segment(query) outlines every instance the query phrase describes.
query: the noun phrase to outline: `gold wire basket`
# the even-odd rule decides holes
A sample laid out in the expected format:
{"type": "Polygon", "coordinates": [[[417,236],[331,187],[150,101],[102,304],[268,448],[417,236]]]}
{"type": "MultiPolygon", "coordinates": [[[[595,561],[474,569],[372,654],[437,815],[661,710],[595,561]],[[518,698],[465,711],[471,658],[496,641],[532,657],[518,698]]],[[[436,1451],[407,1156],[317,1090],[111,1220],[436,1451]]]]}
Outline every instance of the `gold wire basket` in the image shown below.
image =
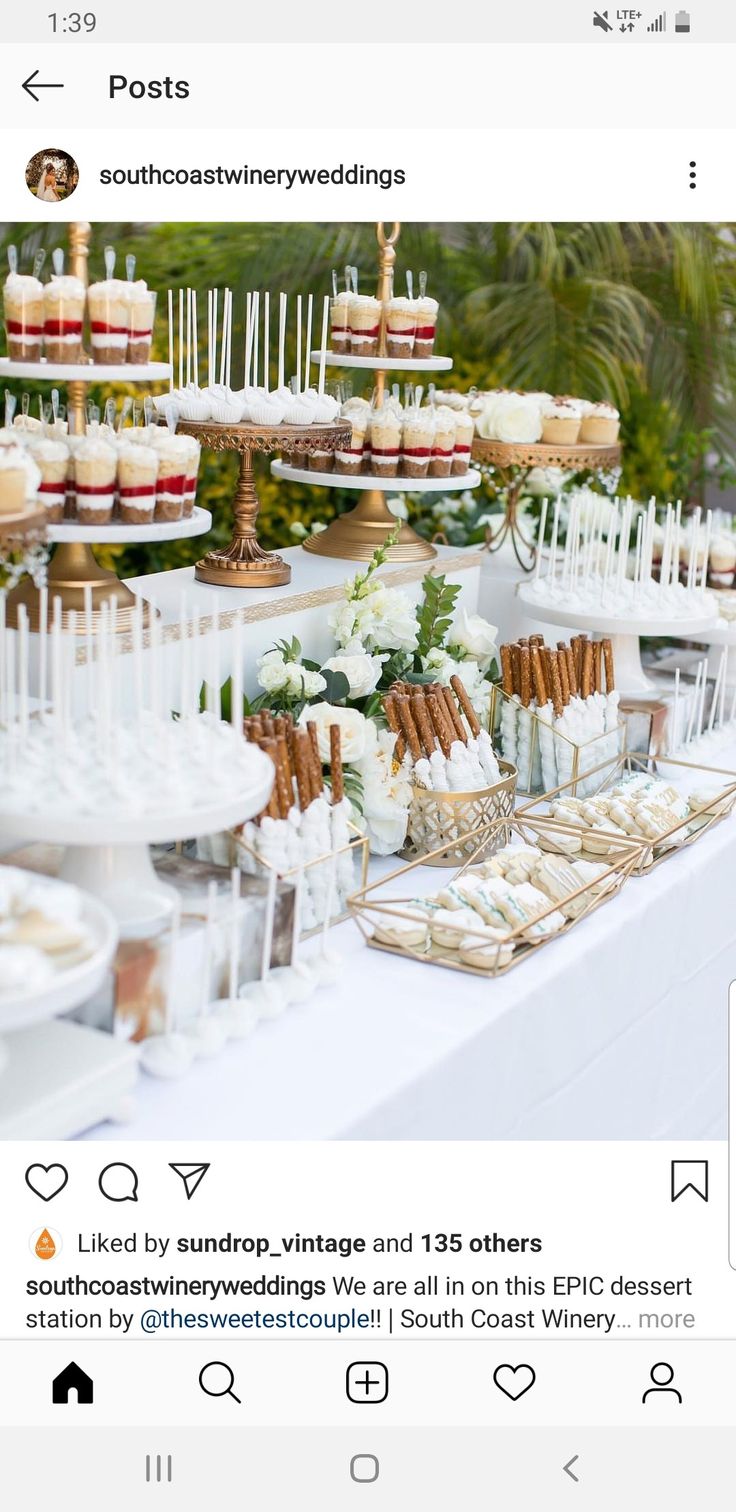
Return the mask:
{"type": "MultiPolygon", "coordinates": [[[[411,892],[414,871],[428,864],[445,864],[431,857],[420,857],[359,891],[349,901],[350,910],[368,946],[424,963],[442,966],[481,977],[504,975],[546,945],[570,931],[603,904],[613,899],[636,869],[643,847],[633,840],[621,845],[612,845],[608,856],[595,858],[604,866],[599,875],[553,903],[533,920],[514,929],[493,950],[479,921],[477,943],[488,948],[488,963],[482,967],[460,960],[460,937],[468,939],[475,933],[462,925],[456,945],[430,943],[421,947],[394,943],[376,937],[376,931],[390,931],[395,920],[429,921],[430,915],[422,911],[423,898],[411,892]],[[558,912],[564,913],[565,923],[551,933],[535,940],[525,939],[530,927],[558,912]],[[392,889],[397,882],[407,884],[397,892],[392,889]]],[[[572,829],[543,818],[521,818],[518,814],[512,819],[498,819],[462,838],[469,851],[466,861],[454,875],[453,882],[514,837],[524,844],[536,844],[540,835],[545,837],[545,848],[554,847],[562,831],[574,833],[572,829]]],[[[415,880],[421,893],[421,870],[415,880]]]]}
{"type": "MultiPolygon", "coordinates": [[[[321,883],[326,907],[330,865],[334,864],[339,879],[341,865],[349,862],[352,866],[355,879],[361,888],[367,884],[369,849],[368,838],[350,823],[350,839],[347,844],[313,858],[306,862],[303,866],[280,870],[256,851],[240,832],[234,829],[225,832],[229,845],[229,866],[240,866],[245,873],[267,875],[275,870],[279,880],[295,885],[301,876],[301,885],[313,891],[311,885],[322,869],[321,883]]],[[[353,890],[341,885],[336,895],[336,900],[342,895],[346,899],[344,907],[330,913],[329,928],[344,921],[350,916],[348,895],[353,890]]],[[[305,940],[320,932],[324,926],[324,913],[314,924],[300,931],[300,939],[305,940]]]]}
{"type": "Polygon", "coordinates": [[[475,850],[475,844],[471,837],[483,826],[489,829],[485,851],[475,859],[480,860],[489,853],[494,836],[489,828],[494,820],[511,818],[514,809],[517,775],[516,768],[509,762],[499,760],[499,766],[504,776],[497,784],[471,792],[437,792],[414,786],[410,806],[406,842],[399,853],[406,861],[423,860],[425,864],[436,866],[458,866],[475,850]]]}
{"type": "Polygon", "coordinates": [[[518,775],[517,790],[522,795],[545,795],[564,772],[565,786],[576,796],[586,796],[595,789],[588,786],[588,779],[603,761],[619,756],[625,748],[626,724],[620,720],[611,731],[605,731],[579,744],[540,718],[534,710],[522,706],[517,698],[505,693],[500,685],[494,684],[492,688],[489,721],[489,730],[496,750],[505,755],[508,745],[508,728],[512,715],[515,735],[518,739],[521,716],[527,716],[530,751],[522,764],[517,761],[518,775]]]}
{"type": "MultiPolygon", "coordinates": [[[[588,789],[587,796],[602,796],[626,774],[639,772],[665,777],[685,795],[702,780],[709,782],[721,778],[730,779],[712,800],[691,810],[688,815],[654,839],[643,835],[630,837],[641,846],[641,855],[635,870],[635,875],[643,875],[684,848],[694,843],[732,812],[736,803],[736,771],[690,763],[666,756],[629,752],[624,751],[617,759],[604,762],[587,774],[586,779],[594,782],[594,787],[588,789]]],[[[575,796],[574,783],[568,782],[548,792],[522,807],[518,812],[525,817],[545,813],[554,799],[575,796]]],[[[606,833],[605,819],[585,833],[595,835],[597,845],[606,833]]],[[[600,859],[600,851],[594,856],[584,848],[581,853],[582,859],[600,859]]],[[[552,816],[548,816],[551,824],[562,823],[552,816]]]]}

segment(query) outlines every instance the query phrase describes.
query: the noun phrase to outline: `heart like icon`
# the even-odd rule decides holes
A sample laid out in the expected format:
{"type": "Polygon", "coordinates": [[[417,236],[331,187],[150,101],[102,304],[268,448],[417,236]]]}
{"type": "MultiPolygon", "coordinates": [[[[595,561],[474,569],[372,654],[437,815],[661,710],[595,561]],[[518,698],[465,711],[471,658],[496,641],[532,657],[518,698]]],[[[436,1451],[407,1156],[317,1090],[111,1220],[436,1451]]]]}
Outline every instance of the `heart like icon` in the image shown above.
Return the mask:
{"type": "Polygon", "coordinates": [[[533,1368],[527,1364],[522,1364],[515,1366],[508,1364],[502,1364],[495,1369],[493,1376],[494,1383],[506,1396],[515,1401],[525,1394],[534,1384],[536,1379],[536,1374],[533,1368]]]}
{"type": "Polygon", "coordinates": [[[29,1166],[25,1173],[25,1180],[31,1191],[45,1202],[53,1200],[64,1188],[68,1181],[68,1170],[62,1165],[57,1163],[46,1166],[39,1163],[29,1166]]]}

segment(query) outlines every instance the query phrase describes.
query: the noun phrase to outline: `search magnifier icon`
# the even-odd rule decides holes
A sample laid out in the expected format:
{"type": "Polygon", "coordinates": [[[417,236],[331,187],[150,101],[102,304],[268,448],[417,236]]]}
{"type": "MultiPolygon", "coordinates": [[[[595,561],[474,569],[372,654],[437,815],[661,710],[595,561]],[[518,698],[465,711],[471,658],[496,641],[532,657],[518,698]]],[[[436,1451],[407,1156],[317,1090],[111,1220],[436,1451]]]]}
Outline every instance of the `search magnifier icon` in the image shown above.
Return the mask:
{"type": "Polygon", "coordinates": [[[232,1368],[224,1362],[214,1361],[205,1365],[199,1373],[199,1385],[204,1393],[215,1398],[223,1397],[228,1394],[240,1405],[242,1405],[240,1398],[234,1392],[235,1377],[232,1368]]]}

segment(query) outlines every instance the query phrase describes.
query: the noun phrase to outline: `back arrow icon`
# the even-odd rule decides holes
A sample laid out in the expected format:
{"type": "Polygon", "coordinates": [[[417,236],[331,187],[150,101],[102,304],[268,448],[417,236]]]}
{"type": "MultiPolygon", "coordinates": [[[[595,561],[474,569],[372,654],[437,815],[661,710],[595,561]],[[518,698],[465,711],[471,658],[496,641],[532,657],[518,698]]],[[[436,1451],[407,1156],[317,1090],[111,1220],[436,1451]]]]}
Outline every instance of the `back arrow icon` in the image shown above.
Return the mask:
{"type": "Polygon", "coordinates": [[[573,1472],[571,1468],[578,1460],[579,1456],[576,1454],[569,1460],[563,1468],[563,1470],[575,1483],[579,1483],[579,1477],[573,1472]]]}
{"type": "Polygon", "coordinates": [[[58,88],[64,88],[63,83],[42,83],[37,80],[38,70],[37,68],[22,85],[23,90],[27,92],[33,100],[38,104],[39,98],[33,91],[37,89],[58,88]]]}

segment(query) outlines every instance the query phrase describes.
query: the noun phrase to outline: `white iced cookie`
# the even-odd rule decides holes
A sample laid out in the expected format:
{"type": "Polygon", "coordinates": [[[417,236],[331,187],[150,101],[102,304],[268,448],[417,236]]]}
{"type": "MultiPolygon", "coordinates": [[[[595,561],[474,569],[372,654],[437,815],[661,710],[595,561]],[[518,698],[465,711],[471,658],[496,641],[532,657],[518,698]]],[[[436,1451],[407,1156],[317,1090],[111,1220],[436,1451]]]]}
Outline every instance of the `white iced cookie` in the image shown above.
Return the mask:
{"type": "Polygon", "coordinates": [[[544,829],[538,832],[537,838],[540,849],[544,851],[564,855],[570,855],[578,853],[583,847],[583,839],[582,834],[577,834],[562,830],[556,831],[544,829]]]}
{"type": "Polygon", "coordinates": [[[623,830],[616,825],[608,818],[605,823],[605,830],[589,830],[584,837],[584,849],[591,854],[597,854],[605,856],[616,854],[621,843],[632,838],[623,830]]]}
{"type": "Polygon", "coordinates": [[[602,862],[594,862],[583,860],[577,860],[571,864],[574,872],[587,886],[590,893],[595,896],[610,890],[616,886],[616,875],[602,862]]]}
{"type": "Polygon", "coordinates": [[[583,885],[583,880],[572,865],[561,857],[547,856],[538,865],[532,878],[534,886],[543,892],[551,901],[560,905],[561,912],[568,918],[573,918],[583,911],[589,901],[584,895],[570,901],[570,896],[579,890],[583,885]]]}
{"type": "Polygon", "coordinates": [[[548,913],[550,899],[538,888],[530,884],[524,884],[515,890],[515,902],[523,908],[532,921],[525,931],[525,938],[535,941],[544,938],[559,931],[565,924],[564,915],[557,910],[548,913]],[[539,914],[546,914],[546,917],[539,918],[539,914]]]}
{"type": "Polygon", "coordinates": [[[689,793],[688,804],[690,812],[705,808],[708,812],[701,817],[708,819],[713,815],[726,814],[734,801],[733,795],[724,799],[722,795],[725,788],[713,785],[695,788],[689,793]]]}
{"type": "Polygon", "coordinates": [[[456,909],[440,909],[431,917],[430,924],[431,937],[434,944],[442,947],[457,949],[463,934],[479,925],[479,917],[470,909],[460,908],[456,909]]]}
{"type": "Polygon", "coordinates": [[[490,972],[497,971],[509,964],[513,957],[514,945],[504,942],[484,941],[475,936],[466,936],[460,940],[459,953],[462,962],[472,967],[490,972]]]}
{"type": "Polygon", "coordinates": [[[425,951],[429,945],[429,930],[427,924],[413,919],[402,918],[398,916],[387,917],[374,927],[374,939],[381,943],[425,951]]]}

